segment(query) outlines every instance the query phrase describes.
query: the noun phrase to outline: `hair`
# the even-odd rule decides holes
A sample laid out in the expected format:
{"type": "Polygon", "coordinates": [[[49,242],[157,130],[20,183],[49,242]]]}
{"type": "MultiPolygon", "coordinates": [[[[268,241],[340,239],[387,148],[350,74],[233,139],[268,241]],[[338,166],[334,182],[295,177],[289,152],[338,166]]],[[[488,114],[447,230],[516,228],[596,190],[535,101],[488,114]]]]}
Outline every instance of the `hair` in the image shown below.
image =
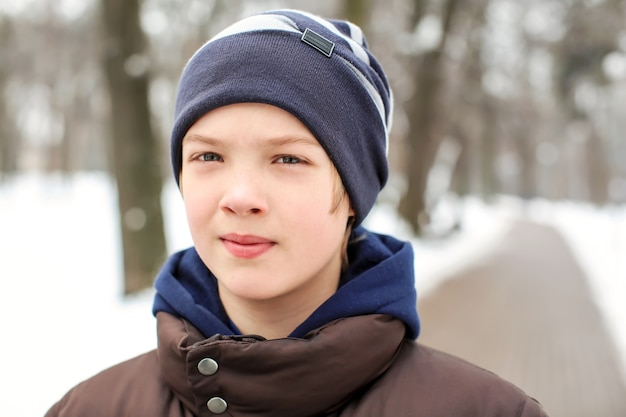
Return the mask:
{"type": "MultiPolygon", "coordinates": [[[[345,199],[350,199],[344,186],[340,175],[334,164],[331,163],[331,171],[333,178],[333,196],[330,214],[337,214],[338,211],[345,199]]],[[[347,220],[345,233],[341,248],[342,271],[348,267],[349,263],[347,250],[350,242],[350,238],[355,220],[355,215],[350,215],[347,220]]]]}

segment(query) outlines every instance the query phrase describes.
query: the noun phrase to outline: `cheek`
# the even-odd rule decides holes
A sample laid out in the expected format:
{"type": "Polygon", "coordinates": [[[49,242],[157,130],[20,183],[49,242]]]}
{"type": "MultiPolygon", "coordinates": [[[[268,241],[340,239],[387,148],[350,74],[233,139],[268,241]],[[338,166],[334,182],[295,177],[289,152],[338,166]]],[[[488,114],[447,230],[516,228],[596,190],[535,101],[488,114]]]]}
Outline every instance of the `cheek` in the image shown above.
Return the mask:
{"type": "Polygon", "coordinates": [[[331,212],[333,204],[332,192],[325,190],[322,192],[306,192],[307,197],[306,200],[301,200],[290,210],[298,224],[298,228],[307,232],[311,236],[316,236],[320,239],[327,240],[333,240],[338,236],[342,238],[345,230],[348,209],[343,207],[335,212],[331,212]]]}
{"type": "Polygon", "coordinates": [[[196,241],[197,232],[200,228],[199,225],[202,221],[202,216],[201,212],[197,208],[196,201],[191,199],[187,198],[184,203],[188,226],[193,240],[196,241]]]}
{"type": "Polygon", "coordinates": [[[332,206],[332,199],[331,192],[318,184],[314,184],[309,186],[285,191],[281,193],[282,197],[278,202],[283,208],[288,210],[293,213],[296,217],[301,218],[303,222],[314,223],[322,218],[326,217],[330,214],[332,206]]]}
{"type": "Polygon", "coordinates": [[[202,225],[214,211],[214,207],[218,206],[214,196],[216,193],[202,192],[192,187],[186,186],[181,184],[182,196],[188,223],[190,227],[192,235],[195,233],[198,228],[202,226],[202,225]]]}

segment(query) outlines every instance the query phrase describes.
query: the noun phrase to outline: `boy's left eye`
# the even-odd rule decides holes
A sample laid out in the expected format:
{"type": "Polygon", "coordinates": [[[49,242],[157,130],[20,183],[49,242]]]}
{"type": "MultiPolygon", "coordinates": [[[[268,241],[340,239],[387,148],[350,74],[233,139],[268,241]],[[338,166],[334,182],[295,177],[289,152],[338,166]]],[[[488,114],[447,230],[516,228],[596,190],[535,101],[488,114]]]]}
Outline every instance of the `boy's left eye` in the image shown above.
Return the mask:
{"type": "Polygon", "coordinates": [[[300,158],[294,156],[288,155],[284,156],[281,156],[276,159],[276,162],[283,164],[296,164],[302,162],[300,158]]]}

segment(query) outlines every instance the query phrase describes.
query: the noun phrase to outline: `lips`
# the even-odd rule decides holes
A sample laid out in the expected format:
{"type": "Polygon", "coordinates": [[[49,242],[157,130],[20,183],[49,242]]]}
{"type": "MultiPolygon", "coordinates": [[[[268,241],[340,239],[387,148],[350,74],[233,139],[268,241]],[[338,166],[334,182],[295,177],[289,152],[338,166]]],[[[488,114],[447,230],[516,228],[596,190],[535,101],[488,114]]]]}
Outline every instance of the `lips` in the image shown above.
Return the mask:
{"type": "Polygon", "coordinates": [[[262,237],[251,235],[243,235],[233,233],[220,236],[220,239],[227,251],[237,258],[250,259],[258,257],[271,249],[276,243],[268,239],[262,237]]]}

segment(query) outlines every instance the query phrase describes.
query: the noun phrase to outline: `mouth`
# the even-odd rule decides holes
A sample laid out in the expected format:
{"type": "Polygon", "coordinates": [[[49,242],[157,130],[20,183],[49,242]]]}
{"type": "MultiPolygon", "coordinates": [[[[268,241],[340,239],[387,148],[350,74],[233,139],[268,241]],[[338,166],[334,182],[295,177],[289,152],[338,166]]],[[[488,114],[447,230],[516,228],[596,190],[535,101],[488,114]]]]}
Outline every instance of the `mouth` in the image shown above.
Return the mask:
{"type": "Polygon", "coordinates": [[[273,241],[262,237],[251,235],[242,235],[234,233],[231,233],[218,237],[228,252],[236,258],[251,259],[261,256],[272,248],[277,243],[273,241]]]}

